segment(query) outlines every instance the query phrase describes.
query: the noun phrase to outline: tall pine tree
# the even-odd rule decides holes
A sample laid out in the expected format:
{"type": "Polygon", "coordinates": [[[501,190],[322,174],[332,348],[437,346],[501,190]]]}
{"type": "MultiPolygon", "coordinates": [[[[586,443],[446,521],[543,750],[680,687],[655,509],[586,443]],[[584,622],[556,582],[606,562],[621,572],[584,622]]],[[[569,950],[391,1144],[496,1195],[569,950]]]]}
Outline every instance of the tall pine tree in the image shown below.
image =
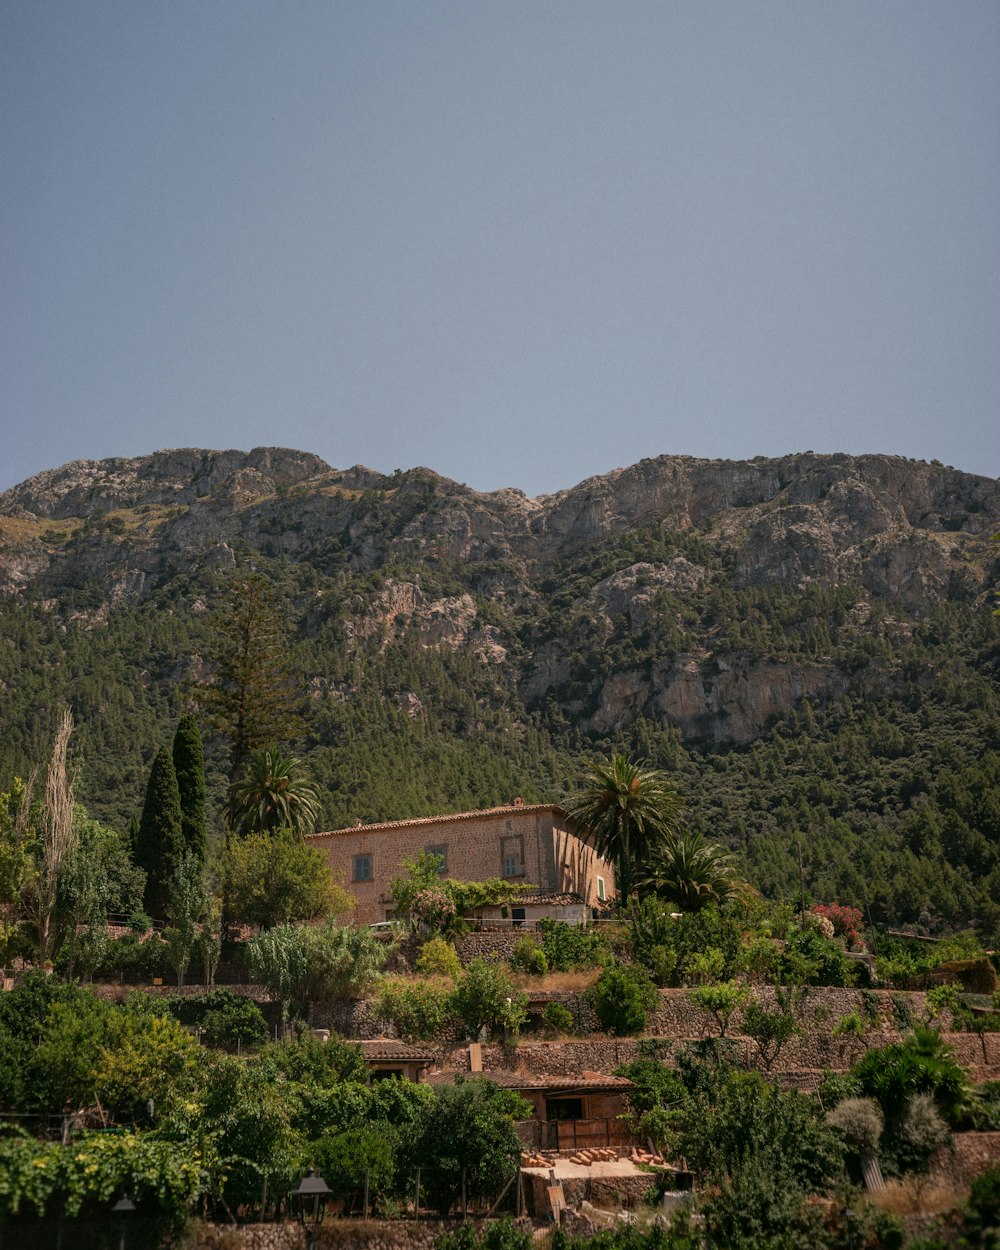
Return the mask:
{"type": "Polygon", "coordinates": [[[173,740],[172,757],[180,798],[182,836],[185,849],[195,856],[199,865],[204,863],[206,847],[206,832],[205,809],[206,789],[203,744],[198,724],[193,715],[185,715],[180,720],[173,740]]]}
{"type": "Polygon", "coordinates": [[[147,875],[144,902],[147,912],[155,919],[165,919],[173,876],[184,852],[181,805],[177,779],[170,751],[164,746],[159,749],[153,761],[140,821],[134,859],[147,875]]]}
{"type": "Polygon", "coordinates": [[[233,586],[224,609],[213,620],[215,639],[210,655],[217,665],[213,683],[195,688],[195,696],[214,728],[231,739],[231,780],[235,780],[249,751],[290,741],[300,735],[304,727],[301,716],[302,691],[293,680],[288,668],[288,649],[285,626],[267,579],[257,573],[239,579],[233,586]]]}

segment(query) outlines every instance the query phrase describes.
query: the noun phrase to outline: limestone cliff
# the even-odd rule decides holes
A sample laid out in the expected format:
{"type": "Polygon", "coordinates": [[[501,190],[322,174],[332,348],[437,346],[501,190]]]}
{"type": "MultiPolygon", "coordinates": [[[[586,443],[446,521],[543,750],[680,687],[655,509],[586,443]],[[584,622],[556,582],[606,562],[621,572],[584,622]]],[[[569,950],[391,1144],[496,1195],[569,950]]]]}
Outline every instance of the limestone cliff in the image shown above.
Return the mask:
{"type": "MultiPolygon", "coordinates": [[[[422,647],[463,649],[499,670],[529,709],[554,699],[588,732],[605,735],[641,716],[677,726],[685,738],[714,742],[745,742],[805,698],[837,698],[862,680],[817,648],[806,658],[748,647],[705,613],[712,593],[783,593],[855,589],[844,628],[884,638],[955,594],[985,602],[997,577],[997,550],[988,540],[1000,527],[1000,485],[994,480],[899,457],[801,454],[742,462],[663,456],[590,479],[569,490],[531,500],[514,489],[481,494],[421,468],[386,476],[361,466],[339,471],[307,452],[260,447],[250,452],[181,449],[130,459],[74,462],[26,481],[0,496],[0,594],[54,601],[83,588],[105,613],[167,591],[180,573],[205,576],[261,558],[292,561],[340,581],[388,571],[377,591],[353,594],[342,607],[346,640],[415,638],[422,647]],[[447,594],[422,588],[420,570],[448,570],[447,594]],[[556,612],[549,608],[570,581],[580,591],[556,612]],[[677,550],[659,550],[668,537],[677,536],[677,550]]],[[[898,676],[889,664],[863,676],[891,688],[898,676]]]]}

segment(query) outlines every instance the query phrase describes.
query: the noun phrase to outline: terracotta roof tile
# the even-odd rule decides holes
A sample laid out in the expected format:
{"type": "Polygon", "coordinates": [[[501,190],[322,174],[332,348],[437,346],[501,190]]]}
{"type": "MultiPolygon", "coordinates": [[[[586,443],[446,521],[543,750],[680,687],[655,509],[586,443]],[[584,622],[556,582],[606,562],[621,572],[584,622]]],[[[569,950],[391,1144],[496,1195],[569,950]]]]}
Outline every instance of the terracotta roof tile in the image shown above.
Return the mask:
{"type": "Polygon", "coordinates": [[[515,813],[552,811],[567,819],[567,814],[564,809],[554,804],[512,804],[493,808],[424,817],[357,825],[351,827],[313,833],[305,835],[307,839],[327,838],[349,834],[398,829],[461,821],[515,813]]]}
{"type": "Polygon", "coordinates": [[[591,1073],[580,1076],[552,1075],[533,1073],[517,1073],[504,1070],[491,1070],[476,1074],[448,1072],[431,1073],[427,1078],[429,1084],[452,1084],[458,1074],[465,1079],[484,1078],[504,1088],[523,1090],[548,1090],[564,1092],[579,1090],[624,1090],[633,1088],[633,1083],[628,1078],[591,1073]]]}
{"type": "Polygon", "coordinates": [[[398,1040],[379,1038],[359,1041],[363,1056],[366,1060],[376,1061],[433,1062],[434,1056],[427,1051],[398,1040]]]}

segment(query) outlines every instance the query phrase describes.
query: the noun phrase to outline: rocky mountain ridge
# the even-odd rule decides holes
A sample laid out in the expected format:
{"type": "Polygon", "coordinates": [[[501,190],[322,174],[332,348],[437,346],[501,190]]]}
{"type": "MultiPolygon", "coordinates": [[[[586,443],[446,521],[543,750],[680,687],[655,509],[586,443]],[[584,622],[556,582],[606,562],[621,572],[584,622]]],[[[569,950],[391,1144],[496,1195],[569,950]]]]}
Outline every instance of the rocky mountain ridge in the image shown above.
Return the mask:
{"type": "MultiPolygon", "coordinates": [[[[411,633],[426,647],[467,648],[485,663],[507,667],[529,709],[554,696],[588,735],[606,735],[642,716],[676,726],[686,740],[745,743],[806,698],[838,698],[861,681],[824,656],[754,655],[737,646],[719,646],[718,629],[686,630],[684,638],[599,672],[579,673],[581,654],[591,662],[595,646],[654,633],[684,616],[684,605],[724,582],[730,591],[799,592],[854,587],[853,622],[859,632],[868,627],[872,600],[890,604],[894,613],[921,617],[954,592],[986,602],[996,580],[997,550],[988,540],[1000,527],[1000,482],[898,457],[801,454],[749,461],[713,461],[663,456],[586,480],[574,488],[532,500],[513,488],[483,494],[421,468],[386,476],[359,465],[342,471],[307,453],[274,447],[245,452],[181,449],[130,459],[74,462],[30,479],[0,496],[0,593],[55,601],[85,587],[102,612],[141,601],[193,566],[206,574],[264,557],[311,566],[339,581],[387,570],[379,589],[346,609],[345,643],[350,649],[378,634],[385,645],[411,633]],[[545,625],[546,603],[571,566],[618,543],[644,558],[643,534],[652,542],[667,535],[688,546],[662,559],[620,557],[545,625]],[[430,595],[420,585],[422,569],[449,569],[454,593],[430,595]],[[510,614],[536,617],[534,628],[482,617],[486,603],[510,614]]],[[[891,689],[895,674],[885,671],[863,677],[891,689]]]]}
{"type": "Polygon", "coordinates": [[[532,500],[513,488],[481,494],[422,468],[387,476],[361,466],[339,471],[310,453],[260,447],[250,452],[181,449],[127,460],[76,461],[29,479],[0,496],[0,523],[6,520],[2,589],[39,577],[43,561],[54,573],[69,555],[74,563],[112,564],[114,555],[142,567],[144,554],[177,551],[203,558],[218,544],[239,540],[296,558],[307,554],[320,538],[338,535],[350,544],[352,566],[371,567],[396,555],[416,554],[459,560],[541,560],[565,557],[649,522],[679,531],[697,529],[736,552],[736,582],[748,585],[770,580],[829,583],[860,575],[875,593],[906,594],[908,575],[925,563],[915,595],[937,583],[954,560],[982,553],[970,541],[990,535],[1000,523],[1000,482],[947,468],[888,456],[800,455],[750,461],[715,461],[663,456],[587,480],[570,489],[532,500]],[[32,576],[18,579],[14,567],[19,554],[34,561],[32,576]],[[38,522],[81,523],[81,529],[35,531],[38,522]],[[94,527],[103,527],[103,544],[80,543],[94,527]]]}

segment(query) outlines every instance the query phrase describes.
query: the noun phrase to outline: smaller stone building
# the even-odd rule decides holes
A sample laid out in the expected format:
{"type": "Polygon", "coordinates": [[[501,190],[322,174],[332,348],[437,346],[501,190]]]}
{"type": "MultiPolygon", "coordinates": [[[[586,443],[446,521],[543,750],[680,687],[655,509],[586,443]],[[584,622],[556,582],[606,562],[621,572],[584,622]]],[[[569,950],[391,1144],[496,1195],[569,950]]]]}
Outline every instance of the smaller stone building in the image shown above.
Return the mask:
{"type": "Polygon", "coordinates": [[[424,850],[439,856],[442,876],[470,882],[499,877],[549,894],[576,895],[586,908],[604,907],[615,895],[613,869],[588,845],[563,809],[551,804],[527,805],[517,799],[512,804],[490,809],[366,825],[309,835],[307,844],[322,850],[334,875],[356,899],[355,922],[370,925],[393,918],[389,883],[402,873],[403,860],[412,860],[424,850]]]}
{"type": "MultiPolygon", "coordinates": [[[[463,1079],[473,1080],[481,1077],[504,1088],[516,1090],[532,1105],[532,1119],[519,1122],[518,1131],[523,1144],[540,1149],[571,1150],[601,1146],[627,1146],[635,1143],[622,1117],[625,1110],[625,1096],[634,1085],[626,1078],[589,1071],[570,1076],[492,1069],[486,1072],[463,1075],[463,1079]]],[[[456,1080],[456,1072],[445,1071],[431,1074],[426,1079],[432,1085],[451,1084],[456,1080]]]]}
{"type": "Polygon", "coordinates": [[[417,1047],[395,1039],[363,1039],[359,1043],[364,1058],[369,1067],[372,1080],[395,1078],[418,1083],[423,1080],[427,1071],[435,1061],[435,1056],[424,1048],[417,1047]]]}

